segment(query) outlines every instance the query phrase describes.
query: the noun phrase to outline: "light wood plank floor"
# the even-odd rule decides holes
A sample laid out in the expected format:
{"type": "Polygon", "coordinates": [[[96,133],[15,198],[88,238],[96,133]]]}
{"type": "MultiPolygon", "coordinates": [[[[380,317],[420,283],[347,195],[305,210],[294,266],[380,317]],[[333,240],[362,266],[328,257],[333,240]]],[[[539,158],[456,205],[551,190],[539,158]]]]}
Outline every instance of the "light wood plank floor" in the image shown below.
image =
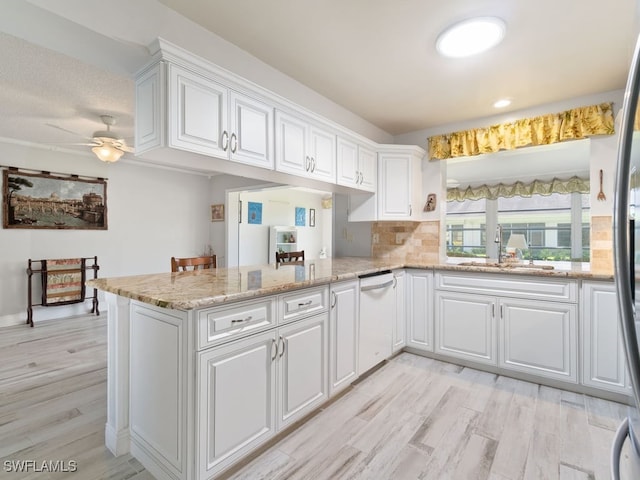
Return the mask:
{"type": "MultiPolygon", "coordinates": [[[[615,429],[624,417],[623,405],[403,353],[396,357],[235,474],[232,479],[409,479],[609,479],[609,450],[615,429]]],[[[24,326],[0,328],[0,478],[17,479],[148,480],[153,477],[131,456],[113,457],[104,446],[104,426],[106,419],[106,315],[42,322],[32,329],[24,326]],[[20,460],[77,462],[77,473],[6,472],[6,463],[20,460]]]]}

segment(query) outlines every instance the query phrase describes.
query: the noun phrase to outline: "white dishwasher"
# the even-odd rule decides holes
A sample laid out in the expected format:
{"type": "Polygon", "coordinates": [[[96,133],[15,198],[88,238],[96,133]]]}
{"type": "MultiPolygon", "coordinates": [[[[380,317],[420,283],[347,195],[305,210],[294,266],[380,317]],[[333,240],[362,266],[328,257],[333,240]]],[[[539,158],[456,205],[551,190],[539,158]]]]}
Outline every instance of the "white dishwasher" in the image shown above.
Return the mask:
{"type": "Polygon", "coordinates": [[[395,279],[391,271],[387,270],[381,272],[360,276],[360,300],[358,374],[362,374],[392,355],[392,329],[396,306],[395,293],[395,279]]]}

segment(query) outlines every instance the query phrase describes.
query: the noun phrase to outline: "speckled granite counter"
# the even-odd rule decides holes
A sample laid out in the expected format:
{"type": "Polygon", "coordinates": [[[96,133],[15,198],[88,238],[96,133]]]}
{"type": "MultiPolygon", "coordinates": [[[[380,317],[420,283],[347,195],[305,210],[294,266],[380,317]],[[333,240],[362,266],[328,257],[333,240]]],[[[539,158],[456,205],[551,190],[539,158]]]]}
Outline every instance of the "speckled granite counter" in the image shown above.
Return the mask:
{"type": "MultiPolygon", "coordinates": [[[[595,273],[591,271],[588,263],[576,262],[555,262],[544,265],[536,264],[533,268],[526,264],[515,264],[505,263],[498,266],[494,263],[472,262],[464,262],[460,263],[449,263],[432,266],[435,270],[441,270],[492,273],[500,273],[518,275],[553,277],[563,277],[567,278],[612,281],[614,278],[613,274],[607,274],[595,273]],[[553,267],[550,269],[543,269],[546,267],[553,267]]],[[[407,263],[406,268],[412,268],[415,266],[407,263]]]]}
{"type": "Polygon", "coordinates": [[[404,265],[376,259],[349,257],[308,261],[303,265],[283,265],[278,268],[273,264],[234,268],[221,268],[188,272],[154,274],[97,279],[87,281],[88,286],[146,303],[166,308],[181,309],[190,309],[259,296],[279,293],[284,291],[355,278],[360,275],[388,269],[400,268],[404,265]]]}
{"type": "Polygon", "coordinates": [[[585,269],[584,264],[566,265],[566,269],[560,268],[546,270],[512,266],[500,267],[453,264],[428,265],[395,263],[379,259],[348,257],[308,261],[303,265],[284,265],[276,268],[274,264],[235,268],[222,268],[192,272],[166,273],[97,279],[87,281],[88,286],[160,307],[186,310],[218,304],[223,302],[279,293],[289,290],[355,278],[359,275],[395,268],[414,268],[470,272],[606,280],[613,280],[613,275],[596,275],[585,269]]]}

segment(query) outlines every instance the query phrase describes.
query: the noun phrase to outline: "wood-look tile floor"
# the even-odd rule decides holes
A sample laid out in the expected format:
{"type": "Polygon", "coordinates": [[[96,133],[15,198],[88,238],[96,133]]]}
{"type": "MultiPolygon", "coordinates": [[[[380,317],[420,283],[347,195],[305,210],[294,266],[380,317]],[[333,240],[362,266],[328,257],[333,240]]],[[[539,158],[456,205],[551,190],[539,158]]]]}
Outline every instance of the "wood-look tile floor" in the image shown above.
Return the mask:
{"type": "MultiPolygon", "coordinates": [[[[232,476],[236,479],[492,479],[609,479],[609,451],[615,428],[625,416],[624,405],[403,353],[396,357],[232,476]]],[[[41,322],[34,328],[19,326],[0,329],[0,479],[148,480],[153,477],[130,455],[115,457],[104,447],[104,427],[106,419],[106,315],[41,322]],[[77,463],[77,473],[7,472],[7,463],[20,461],[77,463]]]]}

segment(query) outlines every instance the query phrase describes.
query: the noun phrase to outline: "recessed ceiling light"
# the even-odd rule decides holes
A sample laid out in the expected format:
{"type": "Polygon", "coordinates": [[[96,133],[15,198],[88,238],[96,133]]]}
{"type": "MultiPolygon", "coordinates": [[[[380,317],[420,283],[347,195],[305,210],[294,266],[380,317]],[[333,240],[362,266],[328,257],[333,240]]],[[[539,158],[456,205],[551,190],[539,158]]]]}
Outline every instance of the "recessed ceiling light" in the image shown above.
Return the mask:
{"type": "Polygon", "coordinates": [[[511,100],[509,99],[501,99],[497,101],[493,104],[494,109],[495,108],[504,108],[510,105],[511,104],[511,100]]]}
{"type": "Polygon", "coordinates": [[[506,29],[506,25],[504,21],[496,17],[478,17],[457,23],[449,27],[443,32],[439,36],[436,42],[436,48],[443,56],[458,58],[473,55],[487,50],[497,45],[503,39],[506,29]]]}

